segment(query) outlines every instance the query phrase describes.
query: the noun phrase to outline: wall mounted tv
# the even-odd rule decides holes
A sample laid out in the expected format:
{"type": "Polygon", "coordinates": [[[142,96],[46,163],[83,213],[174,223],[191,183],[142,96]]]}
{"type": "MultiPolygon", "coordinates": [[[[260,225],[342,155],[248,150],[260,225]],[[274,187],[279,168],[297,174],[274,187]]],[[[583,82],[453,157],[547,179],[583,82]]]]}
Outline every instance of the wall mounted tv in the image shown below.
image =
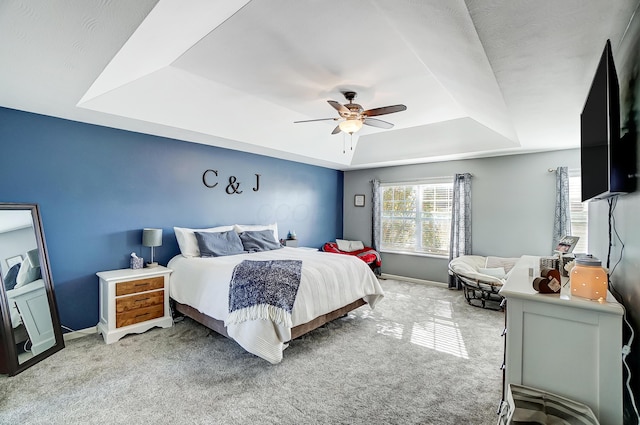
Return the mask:
{"type": "Polygon", "coordinates": [[[618,78],[614,64],[611,43],[607,40],[581,115],[581,171],[582,201],[606,198],[635,191],[636,182],[635,175],[635,135],[628,134],[620,138],[620,99],[618,78]]]}

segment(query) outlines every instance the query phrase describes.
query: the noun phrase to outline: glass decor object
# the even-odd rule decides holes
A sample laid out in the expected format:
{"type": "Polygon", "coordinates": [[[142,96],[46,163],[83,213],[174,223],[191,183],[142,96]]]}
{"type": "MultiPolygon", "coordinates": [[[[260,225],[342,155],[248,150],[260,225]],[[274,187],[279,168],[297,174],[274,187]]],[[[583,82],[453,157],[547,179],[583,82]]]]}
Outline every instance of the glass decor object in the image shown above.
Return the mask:
{"type": "Polygon", "coordinates": [[[601,261],[595,257],[589,256],[575,258],[575,265],[570,274],[570,282],[571,294],[577,296],[587,298],[593,300],[598,300],[603,301],[607,298],[608,280],[606,272],[601,266],[601,261]]]}

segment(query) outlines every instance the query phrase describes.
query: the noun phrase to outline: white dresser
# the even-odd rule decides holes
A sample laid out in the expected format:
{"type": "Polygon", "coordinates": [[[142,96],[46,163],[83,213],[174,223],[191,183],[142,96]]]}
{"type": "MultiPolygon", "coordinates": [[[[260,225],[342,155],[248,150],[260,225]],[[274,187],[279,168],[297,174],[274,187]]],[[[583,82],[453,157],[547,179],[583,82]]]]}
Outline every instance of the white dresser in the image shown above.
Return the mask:
{"type": "Polygon", "coordinates": [[[601,302],[570,296],[569,291],[558,294],[539,294],[533,288],[529,269],[533,267],[535,276],[539,276],[539,257],[523,256],[517,263],[499,294],[506,298],[505,387],[505,394],[510,383],[524,385],[550,392],[587,404],[603,424],[612,425],[623,423],[622,400],[623,387],[622,378],[622,332],[623,308],[610,293],[606,301],[601,302]]]}

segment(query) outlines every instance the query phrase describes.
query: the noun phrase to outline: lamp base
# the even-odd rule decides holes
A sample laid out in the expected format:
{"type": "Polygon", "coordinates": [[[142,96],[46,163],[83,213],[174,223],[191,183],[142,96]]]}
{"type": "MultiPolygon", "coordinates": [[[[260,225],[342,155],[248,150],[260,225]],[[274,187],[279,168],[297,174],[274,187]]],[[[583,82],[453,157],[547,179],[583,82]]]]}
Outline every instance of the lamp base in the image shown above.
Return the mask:
{"type": "Polygon", "coordinates": [[[149,268],[157,267],[158,265],[158,263],[156,262],[149,262],[151,263],[146,263],[146,267],[149,268]]]}

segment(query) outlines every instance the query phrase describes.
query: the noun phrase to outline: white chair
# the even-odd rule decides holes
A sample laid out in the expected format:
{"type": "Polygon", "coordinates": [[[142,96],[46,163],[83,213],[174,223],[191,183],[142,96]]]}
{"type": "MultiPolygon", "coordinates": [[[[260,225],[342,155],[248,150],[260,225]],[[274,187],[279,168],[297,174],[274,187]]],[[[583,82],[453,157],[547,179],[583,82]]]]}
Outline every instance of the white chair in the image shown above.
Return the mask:
{"type": "Polygon", "coordinates": [[[495,309],[502,310],[501,302],[502,298],[499,292],[509,275],[514,265],[518,258],[512,258],[471,255],[465,255],[453,259],[449,264],[449,271],[462,285],[465,298],[470,305],[481,307],[490,307],[495,309]]]}

